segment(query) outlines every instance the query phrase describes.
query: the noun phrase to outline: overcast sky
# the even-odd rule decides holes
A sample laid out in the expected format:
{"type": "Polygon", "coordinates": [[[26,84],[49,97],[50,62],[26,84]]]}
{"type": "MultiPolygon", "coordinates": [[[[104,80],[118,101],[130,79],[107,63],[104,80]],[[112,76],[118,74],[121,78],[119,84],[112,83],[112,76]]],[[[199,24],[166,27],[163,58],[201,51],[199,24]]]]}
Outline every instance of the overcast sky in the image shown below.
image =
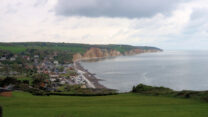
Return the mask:
{"type": "Polygon", "coordinates": [[[199,50],[199,49],[208,50],[208,0],[0,0],[0,42],[33,42],[37,41],[46,42],[59,42],[78,43],[101,44],[125,44],[147,46],[156,46],[168,50],[182,49],[199,50]]]}

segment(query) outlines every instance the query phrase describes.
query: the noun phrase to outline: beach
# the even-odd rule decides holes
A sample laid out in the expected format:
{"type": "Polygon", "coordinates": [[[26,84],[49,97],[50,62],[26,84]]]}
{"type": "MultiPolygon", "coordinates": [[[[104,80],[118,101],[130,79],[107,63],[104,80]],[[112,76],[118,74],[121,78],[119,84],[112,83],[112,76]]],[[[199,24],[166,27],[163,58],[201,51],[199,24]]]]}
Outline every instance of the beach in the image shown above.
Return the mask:
{"type": "Polygon", "coordinates": [[[89,72],[89,71],[83,68],[79,62],[80,61],[76,61],[75,63],[74,61],[74,67],[77,72],[80,76],[86,83],[86,87],[89,88],[99,88],[97,89],[103,88],[107,89],[107,88],[99,83],[100,79],[99,79],[94,76],[96,75],[89,72]]]}

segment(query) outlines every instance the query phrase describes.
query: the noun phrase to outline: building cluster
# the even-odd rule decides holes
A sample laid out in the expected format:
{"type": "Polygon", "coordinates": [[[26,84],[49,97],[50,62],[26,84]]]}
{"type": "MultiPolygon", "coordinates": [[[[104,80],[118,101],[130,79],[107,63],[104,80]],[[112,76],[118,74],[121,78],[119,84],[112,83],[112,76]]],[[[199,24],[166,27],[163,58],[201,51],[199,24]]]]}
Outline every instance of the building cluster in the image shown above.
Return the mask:
{"type": "MultiPolygon", "coordinates": [[[[25,55],[18,55],[8,56],[6,55],[0,56],[0,68],[4,67],[3,66],[1,62],[10,61],[15,62],[19,57],[24,62],[20,64],[17,65],[22,66],[24,66],[25,69],[29,69],[33,70],[35,69],[37,74],[46,74],[49,76],[49,80],[52,85],[52,88],[49,90],[53,90],[57,89],[57,87],[64,85],[81,85],[82,88],[86,88],[86,86],[87,82],[83,79],[83,76],[78,73],[74,67],[73,64],[67,63],[69,64],[62,64],[57,60],[53,59],[55,55],[48,55],[42,58],[38,55],[34,54],[36,55],[31,56],[25,55]]],[[[9,73],[9,75],[13,75],[14,76],[20,73],[14,70],[10,70],[8,71],[13,73],[9,73]]],[[[47,86],[47,83],[46,83],[42,85],[45,87],[47,86]]]]}

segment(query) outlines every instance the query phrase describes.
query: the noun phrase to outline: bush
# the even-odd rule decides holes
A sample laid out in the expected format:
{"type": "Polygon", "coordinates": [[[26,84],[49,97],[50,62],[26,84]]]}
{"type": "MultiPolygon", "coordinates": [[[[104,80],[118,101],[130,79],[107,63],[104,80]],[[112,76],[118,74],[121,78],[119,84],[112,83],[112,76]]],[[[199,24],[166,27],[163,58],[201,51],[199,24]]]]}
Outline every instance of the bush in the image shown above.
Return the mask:
{"type": "Polygon", "coordinates": [[[202,100],[208,102],[208,91],[175,91],[171,89],[163,87],[154,87],[141,84],[138,85],[133,87],[132,92],[134,93],[138,93],[152,95],[156,95],[169,96],[173,97],[188,98],[202,100]]]}
{"type": "Polygon", "coordinates": [[[16,78],[10,77],[6,77],[4,80],[0,81],[0,86],[2,87],[7,86],[11,84],[17,84],[21,82],[18,82],[16,78]]]}
{"type": "Polygon", "coordinates": [[[31,95],[42,96],[48,96],[50,94],[48,92],[41,90],[32,88],[28,91],[31,93],[33,94],[31,95]]]}
{"type": "Polygon", "coordinates": [[[29,85],[29,80],[23,80],[22,83],[25,84],[29,85]]]}
{"type": "Polygon", "coordinates": [[[143,84],[139,84],[139,85],[133,87],[132,92],[137,93],[151,94],[156,95],[168,94],[173,92],[174,91],[168,88],[162,87],[156,87],[148,86],[143,84]]]}
{"type": "Polygon", "coordinates": [[[207,103],[208,101],[208,96],[204,96],[206,97],[203,97],[203,101],[204,99],[207,103]]]}
{"type": "Polygon", "coordinates": [[[28,91],[29,89],[29,85],[27,84],[21,83],[17,85],[16,84],[15,89],[24,91],[28,91]]]}

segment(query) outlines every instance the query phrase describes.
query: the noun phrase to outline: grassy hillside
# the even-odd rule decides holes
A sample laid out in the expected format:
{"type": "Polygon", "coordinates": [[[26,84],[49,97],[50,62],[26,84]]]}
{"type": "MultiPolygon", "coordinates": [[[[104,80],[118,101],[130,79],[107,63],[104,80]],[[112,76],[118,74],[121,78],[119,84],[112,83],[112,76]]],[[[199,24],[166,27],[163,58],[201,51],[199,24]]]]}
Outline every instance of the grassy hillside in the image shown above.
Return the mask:
{"type": "Polygon", "coordinates": [[[5,50],[9,51],[13,53],[18,53],[26,51],[26,47],[22,46],[16,46],[4,45],[0,45],[0,50],[5,50]]]}
{"type": "Polygon", "coordinates": [[[4,117],[208,117],[208,103],[204,103],[199,101],[187,99],[180,99],[178,98],[147,96],[135,94],[123,94],[108,96],[83,97],[73,96],[48,96],[50,97],[45,96],[41,97],[37,96],[32,96],[31,94],[20,92],[14,92],[13,97],[8,98],[4,97],[0,97],[0,105],[2,105],[4,109],[4,117]]]}
{"type": "Polygon", "coordinates": [[[76,52],[83,53],[88,49],[92,47],[95,47],[103,49],[111,49],[119,51],[122,53],[129,50],[137,48],[142,49],[148,50],[149,49],[155,49],[160,50],[160,49],[155,47],[139,46],[121,45],[97,45],[81,44],[63,43],[56,43],[38,42],[27,42],[23,43],[0,43],[0,50],[6,50],[14,53],[18,53],[26,51],[26,49],[30,49],[32,48],[34,49],[53,50],[68,51],[72,53],[78,53],[76,52]]]}

